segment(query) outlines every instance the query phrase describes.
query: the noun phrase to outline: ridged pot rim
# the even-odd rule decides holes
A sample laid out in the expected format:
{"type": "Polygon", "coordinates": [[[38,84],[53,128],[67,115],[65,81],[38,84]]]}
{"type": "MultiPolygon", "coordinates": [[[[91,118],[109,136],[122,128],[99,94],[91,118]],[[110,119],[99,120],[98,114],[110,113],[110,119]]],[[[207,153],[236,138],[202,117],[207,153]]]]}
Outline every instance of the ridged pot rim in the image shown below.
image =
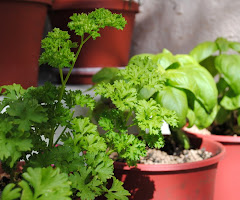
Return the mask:
{"type": "Polygon", "coordinates": [[[205,138],[219,142],[224,143],[239,143],[240,145],[240,136],[236,136],[222,135],[213,135],[215,134],[206,135],[198,133],[194,133],[196,132],[190,130],[186,130],[184,129],[185,132],[191,134],[196,135],[194,136],[205,138]]]}
{"type": "Polygon", "coordinates": [[[131,6],[129,8],[129,3],[128,1],[118,0],[55,0],[53,3],[52,10],[59,10],[78,9],[84,9],[93,10],[97,8],[104,8],[112,10],[118,10],[122,11],[123,10],[127,12],[131,12],[138,13],[139,11],[139,7],[138,3],[134,2],[131,2],[131,6]]]}
{"type": "Polygon", "coordinates": [[[0,0],[0,2],[5,2],[3,1],[8,2],[14,2],[14,1],[19,3],[20,2],[27,2],[36,3],[40,3],[50,5],[52,5],[54,0],[0,0]]]}
{"type": "Polygon", "coordinates": [[[152,172],[174,172],[186,170],[190,170],[202,168],[210,166],[216,164],[224,157],[225,153],[225,147],[220,143],[206,138],[202,138],[203,142],[209,144],[214,145],[218,148],[219,152],[217,154],[210,158],[204,160],[193,162],[184,163],[176,164],[137,164],[137,167],[131,166],[133,167],[129,167],[126,163],[120,162],[114,162],[114,168],[116,169],[129,170],[143,171],[152,172]]]}

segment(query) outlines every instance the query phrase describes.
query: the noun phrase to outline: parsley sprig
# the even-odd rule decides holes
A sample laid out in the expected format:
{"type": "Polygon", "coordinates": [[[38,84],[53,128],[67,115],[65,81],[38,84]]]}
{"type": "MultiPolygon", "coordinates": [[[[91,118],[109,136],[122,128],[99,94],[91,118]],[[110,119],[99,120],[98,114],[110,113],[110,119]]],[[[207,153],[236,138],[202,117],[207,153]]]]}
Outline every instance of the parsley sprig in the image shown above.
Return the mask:
{"type": "MultiPolygon", "coordinates": [[[[163,137],[161,132],[161,128],[164,120],[172,126],[177,126],[177,118],[175,112],[162,107],[152,98],[153,94],[162,89],[166,81],[161,71],[155,63],[150,58],[144,57],[146,58],[138,58],[131,61],[126,68],[118,72],[116,80],[112,82],[102,82],[97,85],[95,89],[95,93],[102,96],[103,98],[110,99],[110,103],[107,101],[101,100],[93,113],[99,118],[99,124],[105,131],[105,137],[109,147],[109,153],[117,152],[119,159],[122,159],[128,163],[128,165],[136,165],[136,164],[140,158],[146,155],[146,146],[154,148],[159,148],[163,147],[164,143],[163,137]],[[131,127],[138,127],[138,135],[130,134],[131,127]],[[106,101],[108,106],[104,105],[106,101]],[[102,107],[104,111],[100,111],[102,107]]],[[[99,75],[97,74],[95,78],[99,75]]]]}

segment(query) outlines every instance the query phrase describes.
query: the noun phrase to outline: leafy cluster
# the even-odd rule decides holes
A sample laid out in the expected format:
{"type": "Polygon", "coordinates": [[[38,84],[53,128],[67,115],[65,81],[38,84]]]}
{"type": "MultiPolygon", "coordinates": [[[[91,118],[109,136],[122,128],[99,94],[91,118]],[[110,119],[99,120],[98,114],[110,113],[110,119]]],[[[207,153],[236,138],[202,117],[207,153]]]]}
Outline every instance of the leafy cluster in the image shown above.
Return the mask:
{"type": "MultiPolygon", "coordinates": [[[[147,57],[145,58],[140,58],[130,61],[129,65],[124,69],[119,71],[117,75],[119,77],[112,83],[100,82],[95,89],[95,93],[103,97],[111,100],[107,108],[103,106],[104,102],[100,102],[98,107],[105,110],[101,114],[97,114],[99,118],[99,124],[106,132],[104,136],[112,152],[117,152],[119,159],[123,159],[130,165],[135,165],[141,156],[145,156],[146,152],[146,145],[157,148],[163,147],[164,141],[161,132],[161,127],[164,121],[164,120],[173,126],[177,126],[177,118],[174,112],[160,106],[151,96],[163,87],[166,79],[162,77],[158,67],[147,57]],[[129,134],[129,129],[134,126],[139,128],[139,134],[137,135],[129,134]]],[[[100,112],[96,109],[95,114],[100,112]]]]}
{"type": "Polygon", "coordinates": [[[216,134],[227,134],[229,135],[240,134],[240,111],[239,113],[240,105],[240,91],[239,87],[240,77],[240,42],[229,41],[224,38],[218,38],[214,41],[208,41],[198,44],[195,48],[191,50],[190,54],[202,65],[208,70],[217,81],[218,97],[218,104],[217,115],[215,120],[212,126],[212,132],[216,134]]]}
{"type": "MultiPolygon", "coordinates": [[[[121,111],[122,118],[127,128],[135,125],[140,129],[140,133],[135,137],[145,142],[150,147],[160,148],[164,145],[163,138],[161,134],[161,127],[164,120],[170,125],[171,133],[175,139],[177,144],[185,148],[190,148],[190,144],[184,133],[175,128],[178,124],[178,128],[182,128],[188,122],[189,126],[196,125],[200,128],[208,127],[213,121],[217,112],[217,89],[213,78],[209,72],[203,67],[190,55],[174,55],[169,51],[164,49],[162,53],[156,54],[142,54],[132,57],[127,67],[117,73],[111,69],[103,69],[108,72],[109,79],[100,71],[93,79],[98,84],[96,88],[96,93],[101,95],[105,98],[111,98],[111,103],[115,106],[109,106],[110,109],[116,108],[121,111]],[[129,125],[129,119],[133,120],[133,123],[129,125]]],[[[109,120],[100,118],[100,120],[108,123],[109,127],[117,127],[114,124],[109,126],[109,120]]],[[[121,133],[124,131],[117,131],[121,133]]]]}
{"type": "Polygon", "coordinates": [[[90,122],[89,118],[75,113],[75,106],[86,107],[92,111],[95,106],[95,100],[88,95],[84,95],[80,90],[71,91],[66,89],[66,84],[83,45],[91,37],[94,39],[100,36],[98,31],[106,26],[114,27],[118,29],[122,29],[126,23],[125,19],[119,14],[112,14],[109,10],[103,9],[98,9],[88,14],[74,14],[71,18],[68,27],[81,37],[79,44],[71,41],[68,32],[55,28],[42,41],[42,47],[45,51],[42,54],[39,60],[40,64],[48,63],[51,66],[59,69],[60,76],[62,85],[58,87],[50,83],[46,83],[42,86],[25,89],[16,84],[0,87],[0,93],[4,95],[3,99],[0,103],[0,155],[1,165],[4,171],[11,175],[10,183],[4,189],[1,196],[2,200],[28,199],[41,200],[57,199],[62,200],[66,200],[74,198],[79,198],[83,200],[90,200],[94,199],[98,196],[104,195],[109,199],[125,200],[130,193],[124,189],[121,182],[114,177],[113,172],[113,160],[109,158],[107,143],[97,130],[97,126],[90,122]],[[70,67],[69,73],[63,78],[62,67],[70,67]],[[24,160],[24,168],[21,170],[16,170],[20,160],[24,160]],[[78,48],[76,53],[71,52],[71,48],[78,48]],[[107,187],[108,182],[112,178],[113,184],[107,187]]]}
{"type": "Polygon", "coordinates": [[[123,30],[123,29],[127,22],[126,21],[122,16],[121,14],[112,14],[109,10],[102,8],[95,10],[95,12],[92,12],[88,14],[88,15],[84,13],[78,14],[73,14],[70,18],[72,21],[68,23],[68,27],[72,30],[76,32],[74,33],[79,36],[84,37],[84,34],[88,34],[94,39],[101,36],[99,32],[100,28],[111,27],[113,27],[117,29],[123,30]]]}

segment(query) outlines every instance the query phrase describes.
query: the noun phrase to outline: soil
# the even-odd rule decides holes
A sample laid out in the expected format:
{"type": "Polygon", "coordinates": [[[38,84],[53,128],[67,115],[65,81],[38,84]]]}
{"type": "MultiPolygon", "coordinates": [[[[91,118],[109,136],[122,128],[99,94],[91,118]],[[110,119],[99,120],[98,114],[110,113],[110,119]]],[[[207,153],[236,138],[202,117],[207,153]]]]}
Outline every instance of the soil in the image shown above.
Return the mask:
{"type": "MultiPolygon", "coordinates": [[[[165,140],[165,146],[161,149],[154,149],[148,148],[147,151],[147,156],[145,157],[140,158],[140,159],[139,163],[146,164],[177,164],[191,162],[200,161],[206,159],[207,159],[213,156],[211,152],[206,151],[204,148],[200,149],[195,149],[192,147],[188,150],[178,147],[177,146],[171,138],[171,137],[166,135],[164,136],[165,140]]],[[[117,153],[113,153],[110,157],[114,160],[118,160],[118,161],[122,162],[124,161],[118,159],[118,157],[117,153]]]]}
{"type": "Polygon", "coordinates": [[[200,161],[212,157],[212,153],[207,151],[204,149],[196,149],[184,150],[180,152],[176,151],[173,155],[170,155],[164,151],[159,150],[155,149],[148,149],[146,157],[140,159],[140,163],[147,164],[176,164],[190,162],[200,161]]]}

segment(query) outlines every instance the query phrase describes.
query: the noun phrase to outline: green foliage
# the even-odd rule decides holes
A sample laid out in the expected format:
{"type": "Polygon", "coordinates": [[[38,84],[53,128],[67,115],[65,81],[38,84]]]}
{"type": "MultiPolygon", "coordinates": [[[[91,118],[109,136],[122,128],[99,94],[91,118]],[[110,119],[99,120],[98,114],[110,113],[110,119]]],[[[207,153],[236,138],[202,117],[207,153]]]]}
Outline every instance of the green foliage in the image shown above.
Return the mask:
{"type": "MultiPolygon", "coordinates": [[[[115,81],[106,83],[106,81],[100,83],[96,86],[95,93],[100,95],[104,98],[110,99],[110,104],[105,107],[103,102],[101,102],[99,107],[104,107],[104,112],[100,111],[99,118],[99,124],[105,132],[104,136],[111,152],[117,152],[119,159],[123,159],[130,165],[135,165],[140,158],[146,155],[146,145],[157,148],[163,147],[164,143],[161,131],[161,127],[164,120],[173,126],[177,126],[177,118],[174,112],[162,107],[153,99],[153,95],[158,91],[162,89],[166,80],[162,75],[162,69],[157,66],[152,60],[146,57],[142,57],[131,60],[126,68],[119,71],[115,81]],[[129,129],[134,126],[139,128],[139,135],[134,135],[129,133],[129,129]]],[[[95,75],[96,81],[99,73],[101,77],[102,71],[95,75]]],[[[95,111],[97,114],[98,110],[95,111]]]]}
{"type": "Polygon", "coordinates": [[[231,134],[240,134],[239,129],[239,125],[238,120],[240,104],[240,91],[239,87],[240,77],[240,55],[238,54],[240,49],[240,43],[236,42],[230,41],[224,38],[218,38],[213,42],[204,42],[197,45],[190,53],[193,57],[202,57],[199,55],[206,55],[202,59],[198,59],[205,68],[215,77],[218,91],[218,105],[216,109],[217,115],[215,119],[212,127],[216,126],[221,127],[225,127],[225,131],[221,129],[221,134],[223,134],[230,131],[226,129],[230,129],[231,134]],[[219,54],[215,54],[218,50],[219,54]],[[212,46],[215,46],[214,51],[212,46]]]}
{"type": "Polygon", "coordinates": [[[79,14],[73,14],[70,18],[72,21],[68,23],[68,27],[72,30],[75,31],[76,35],[83,37],[85,33],[89,34],[93,39],[97,39],[96,38],[101,36],[99,32],[100,28],[105,28],[106,26],[110,27],[114,27],[117,29],[123,30],[124,26],[126,25],[126,21],[122,16],[121,14],[112,14],[109,10],[101,8],[100,9],[96,9],[95,11],[88,14],[88,15],[83,13],[79,14]]]}
{"type": "Polygon", "coordinates": [[[130,195],[128,191],[121,189],[123,188],[122,185],[123,183],[118,180],[114,177],[113,179],[113,183],[112,187],[108,190],[108,192],[105,196],[107,199],[112,200],[116,199],[119,200],[127,200],[128,198],[126,196],[130,195]]]}
{"type": "Polygon", "coordinates": [[[2,193],[2,200],[13,200],[17,198],[21,197],[21,200],[29,200],[27,199],[36,200],[46,200],[50,199],[69,200],[71,199],[70,196],[72,194],[70,184],[72,183],[68,179],[68,175],[64,173],[61,173],[59,168],[54,169],[50,167],[46,168],[27,168],[27,172],[23,173],[23,180],[20,181],[16,187],[13,183],[6,186],[2,193]]]}
{"type": "MultiPolygon", "coordinates": [[[[119,71],[115,78],[111,72],[108,80],[105,76],[103,82],[97,84],[95,92],[103,97],[111,100],[107,108],[103,105],[104,101],[100,104],[105,110],[108,109],[117,113],[118,117],[112,114],[106,114],[106,110],[100,116],[99,124],[106,132],[106,136],[108,144],[113,150],[117,152],[119,157],[128,161],[129,166],[135,163],[129,159],[130,155],[124,156],[133,145],[128,143],[129,147],[126,146],[126,142],[119,145],[122,135],[127,135],[130,128],[133,126],[139,127],[139,133],[135,139],[141,145],[136,147],[140,150],[135,149],[136,154],[133,158],[137,161],[141,155],[140,151],[145,152],[142,147],[146,145],[152,148],[161,148],[165,144],[161,132],[163,121],[167,122],[172,130],[173,134],[177,134],[175,138],[179,144],[186,148],[190,147],[189,142],[185,135],[174,129],[174,127],[183,128],[188,120],[190,126],[195,124],[200,128],[208,127],[212,122],[216,115],[217,101],[217,89],[214,80],[209,72],[203,67],[190,55],[174,55],[169,51],[165,49],[159,54],[142,54],[132,57],[128,65],[125,69],[119,71]],[[118,143],[113,140],[117,137],[118,143]],[[117,123],[111,118],[116,118],[117,123]],[[124,147],[127,150],[123,151],[124,147]]],[[[209,51],[196,57],[199,60],[206,57],[209,52],[215,51],[216,47],[213,45],[209,51]]],[[[94,80],[102,80],[98,76],[103,76],[101,71],[94,76],[94,80]]],[[[99,105],[95,111],[99,117],[99,105]]],[[[106,67],[105,72],[109,70],[106,67]]]]}
{"type": "Polygon", "coordinates": [[[73,62],[76,60],[75,55],[71,50],[71,48],[76,48],[78,43],[74,43],[70,40],[70,36],[67,31],[62,31],[58,28],[54,28],[52,32],[49,32],[46,38],[42,40],[42,46],[45,50],[42,54],[39,60],[40,64],[44,64],[47,63],[51,66],[57,68],[71,67],[73,62]]]}
{"type": "Polygon", "coordinates": [[[71,41],[68,32],[55,28],[42,41],[42,47],[44,50],[39,60],[40,64],[48,63],[51,66],[59,69],[60,77],[62,85],[58,87],[48,83],[38,87],[31,87],[25,90],[19,85],[15,84],[8,86],[2,86],[0,89],[5,98],[0,102],[0,157],[4,171],[11,175],[10,184],[6,186],[1,195],[2,200],[9,200],[18,199],[25,200],[29,199],[34,200],[57,199],[61,200],[74,199],[80,196],[82,200],[89,199],[94,199],[98,196],[108,194],[110,199],[126,199],[129,194],[121,185],[119,182],[114,179],[114,184],[111,189],[107,189],[108,180],[113,178],[113,160],[110,159],[107,144],[105,140],[97,130],[97,126],[91,123],[88,117],[80,115],[79,117],[74,111],[76,106],[85,107],[93,111],[95,104],[95,100],[91,97],[78,90],[72,91],[66,89],[66,84],[80,52],[82,47],[90,37],[94,39],[100,36],[99,30],[107,26],[113,27],[117,29],[123,29],[127,21],[119,14],[113,14],[108,10],[101,8],[94,11],[88,14],[74,14],[71,19],[68,25],[70,29],[75,31],[76,35],[80,36],[80,40],[79,44],[71,41]],[[22,158],[26,162],[22,171],[15,171],[17,164],[22,158]],[[69,72],[65,78],[63,76],[62,68],[69,67],[69,72]],[[72,52],[72,48],[78,48],[75,54],[72,52]],[[55,146],[60,143],[61,145],[55,146]]]}
{"type": "MultiPolygon", "coordinates": [[[[168,50],[164,49],[162,53],[155,55],[147,55],[158,68],[158,73],[156,73],[156,77],[161,75],[165,81],[162,87],[157,89],[155,94],[150,92],[149,91],[149,95],[153,97],[162,107],[175,111],[178,118],[178,126],[179,128],[183,127],[186,123],[186,119],[188,119],[190,125],[194,124],[201,128],[208,127],[212,122],[213,118],[216,114],[215,109],[217,102],[217,91],[216,86],[214,80],[209,72],[197,63],[197,62],[192,56],[186,55],[174,55],[168,50]],[[205,118],[204,120],[199,118],[203,114],[205,118]]],[[[145,55],[138,55],[133,57],[130,61],[134,60],[145,55]]],[[[199,55],[199,57],[204,57],[205,55],[199,55]]]]}

